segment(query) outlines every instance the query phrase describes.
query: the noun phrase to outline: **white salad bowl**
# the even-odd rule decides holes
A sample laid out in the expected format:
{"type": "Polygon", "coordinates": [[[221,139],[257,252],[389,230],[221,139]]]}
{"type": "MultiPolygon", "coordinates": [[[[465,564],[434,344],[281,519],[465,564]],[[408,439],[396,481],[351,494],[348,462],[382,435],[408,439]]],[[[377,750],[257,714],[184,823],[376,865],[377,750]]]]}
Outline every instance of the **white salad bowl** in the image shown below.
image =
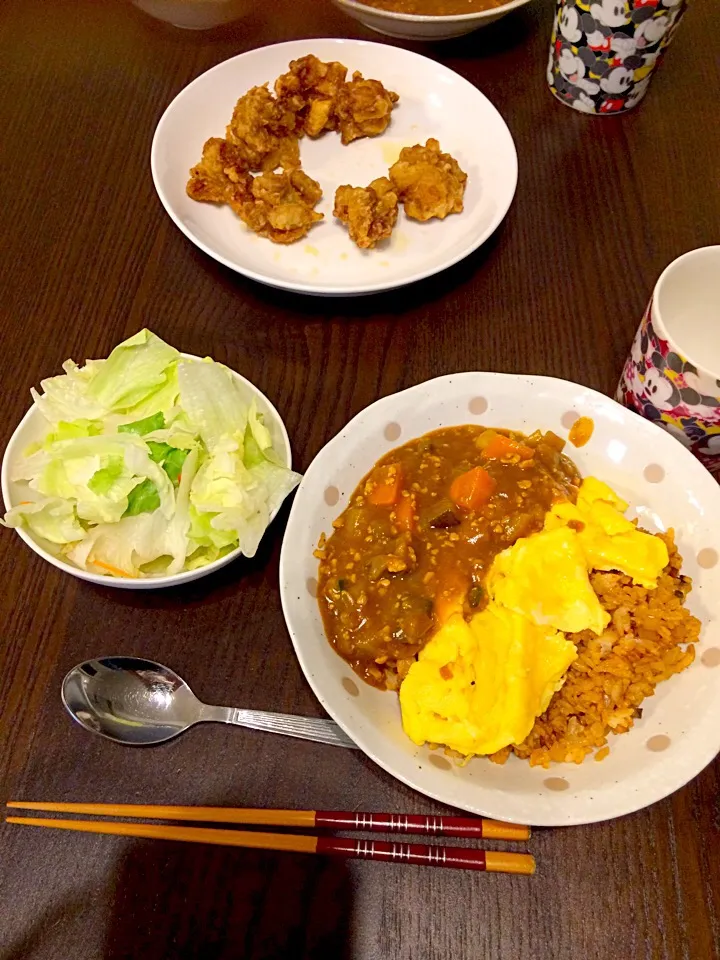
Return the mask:
{"type": "Polygon", "coordinates": [[[357,0],[332,0],[337,7],[370,29],[391,37],[423,41],[438,41],[462,36],[493,23],[511,11],[527,4],[531,0],[511,0],[499,7],[463,14],[440,16],[417,15],[395,12],[370,6],[357,0]]]}
{"type": "MultiPolygon", "coordinates": [[[[204,566],[175,574],[142,578],[134,577],[119,577],[87,571],[72,564],[63,559],[57,546],[22,528],[17,528],[16,533],[36,553],[57,568],[86,581],[123,589],[153,589],[180,585],[208,575],[231,562],[241,554],[240,546],[224,556],[204,566]]],[[[29,445],[42,439],[47,432],[48,423],[34,404],[26,413],[11,437],[5,451],[0,469],[0,486],[4,503],[7,510],[18,504],[22,497],[19,485],[10,479],[11,466],[29,445]]],[[[230,370],[242,392],[248,405],[254,400],[271,435],[273,448],[280,457],[284,466],[291,468],[291,449],[287,431],[279,414],[267,397],[253,384],[235,371],[230,370]]],[[[188,354],[180,354],[184,359],[201,361],[201,358],[188,354]]],[[[278,509],[271,516],[272,520],[276,514],[278,509]]]]}
{"type": "Polygon", "coordinates": [[[439,378],[385,398],[362,411],[318,453],[298,488],[284,537],[280,566],[281,595],[285,618],[302,670],[323,707],[370,758],[409,786],[444,803],[490,817],[535,825],[558,826],[605,820],[640,809],[672,793],[699,773],[720,751],[720,564],[716,547],[720,516],[720,486],[698,461],[671,436],[609,398],[581,385],[544,377],[469,372],[439,378]],[[509,428],[529,433],[539,428],[564,435],[578,414],[592,418],[595,430],[587,446],[567,451],[582,473],[606,481],[627,501],[643,527],[655,533],[673,527],[686,574],[694,580],[687,607],[703,622],[694,664],[658,686],[654,696],[644,701],[642,716],[627,734],[609,737],[610,755],[599,763],[588,757],[582,765],[554,764],[548,771],[511,756],[504,766],[477,757],[463,767],[450,762],[441,751],[416,746],[403,732],[397,695],[367,686],[333,650],[325,635],[316,596],[318,561],[312,554],[322,533],[328,535],[357,485],[379,458],[395,447],[436,428],[466,423],[509,428]]]}

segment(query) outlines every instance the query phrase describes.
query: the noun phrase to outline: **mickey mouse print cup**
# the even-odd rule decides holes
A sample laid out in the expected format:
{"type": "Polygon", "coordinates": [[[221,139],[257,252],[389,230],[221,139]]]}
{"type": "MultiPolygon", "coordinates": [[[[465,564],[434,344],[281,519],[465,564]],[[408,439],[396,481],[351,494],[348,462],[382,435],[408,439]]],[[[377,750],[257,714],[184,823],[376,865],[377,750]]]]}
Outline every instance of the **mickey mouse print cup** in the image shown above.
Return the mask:
{"type": "Polygon", "coordinates": [[[720,480],[720,244],[690,251],[671,263],[660,276],[636,336],[618,386],[616,399],[673,434],[720,480]]]}
{"type": "Polygon", "coordinates": [[[633,108],[641,101],[686,9],[687,0],[558,0],[555,24],[553,29],[547,78],[552,93],[565,104],[586,113],[598,115],[618,114],[633,108]]]}

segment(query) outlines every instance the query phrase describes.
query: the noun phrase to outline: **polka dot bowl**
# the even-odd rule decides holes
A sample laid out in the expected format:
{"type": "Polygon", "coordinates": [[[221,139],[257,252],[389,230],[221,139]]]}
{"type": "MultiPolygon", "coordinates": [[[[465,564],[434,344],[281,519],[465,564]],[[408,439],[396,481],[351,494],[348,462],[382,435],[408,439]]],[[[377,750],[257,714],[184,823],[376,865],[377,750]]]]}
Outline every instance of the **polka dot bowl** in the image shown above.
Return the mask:
{"type": "Polygon", "coordinates": [[[357,415],[315,458],[297,491],[283,544],[280,569],[282,600],[287,625],[302,669],[321,704],[368,756],[395,777],[424,794],[455,807],[490,817],[535,825],[556,826],[596,822],[627,814],[664,798],[698,774],[720,750],[720,568],[714,533],[720,526],[720,485],[674,438],[607,397],[580,385],[544,377],[472,372],[439,378],[377,401],[357,415]],[[582,765],[556,764],[550,769],[534,768],[513,757],[502,767],[477,757],[464,767],[454,765],[439,751],[415,746],[403,733],[397,696],[366,686],[328,645],[316,601],[317,561],[312,555],[322,532],[328,533],[360,480],[387,450],[436,428],[469,422],[527,431],[551,429],[563,436],[579,415],[591,417],[595,428],[588,445],[570,452],[583,475],[593,475],[608,482],[626,500],[644,528],[657,532],[673,526],[684,561],[683,571],[695,581],[688,605],[704,624],[695,662],[683,673],[660,685],[629,734],[610,737],[611,754],[599,763],[588,757],[582,765]]]}

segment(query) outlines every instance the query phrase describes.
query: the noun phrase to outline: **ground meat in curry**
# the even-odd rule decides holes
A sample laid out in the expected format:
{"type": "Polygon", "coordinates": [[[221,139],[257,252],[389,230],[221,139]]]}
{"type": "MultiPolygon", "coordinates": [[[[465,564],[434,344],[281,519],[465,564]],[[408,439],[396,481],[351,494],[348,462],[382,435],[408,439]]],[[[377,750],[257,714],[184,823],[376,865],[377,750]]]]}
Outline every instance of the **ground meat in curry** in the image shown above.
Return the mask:
{"type": "Polygon", "coordinates": [[[383,689],[395,689],[430,636],[444,605],[461,599],[467,617],[485,604],[483,581],[495,555],[519,539],[542,529],[545,514],[557,498],[575,500],[580,479],[574,464],[561,453],[565,442],[551,432],[527,437],[515,432],[465,425],[436,430],[393,450],[382,457],[353,493],[348,507],[333,524],[332,536],[320,542],[316,554],[320,560],[318,598],[326,633],[334,648],[366,682],[383,689]]]}

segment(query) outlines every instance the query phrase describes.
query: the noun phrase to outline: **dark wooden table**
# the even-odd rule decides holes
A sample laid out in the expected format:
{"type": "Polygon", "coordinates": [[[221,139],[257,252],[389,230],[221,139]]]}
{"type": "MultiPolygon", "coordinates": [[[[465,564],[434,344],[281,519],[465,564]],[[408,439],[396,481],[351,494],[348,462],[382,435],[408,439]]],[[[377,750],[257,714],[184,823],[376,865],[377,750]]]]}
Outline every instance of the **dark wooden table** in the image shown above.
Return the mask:
{"type": "MultiPolygon", "coordinates": [[[[437,375],[473,368],[564,376],[610,393],[652,285],[664,265],[687,249],[717,241],[720,218],[716,0],[695,0],[644,105],[624,118],[589,119],[556,103],[546,89],[545,69],[553,3],[543,0],[466,39],[416,49],[449,65],[478,85],[500,109],[515,136],[520,158],[519,188],[506,222],[480,252],[439,277],[393,294],[350,300],[304,298],[265,288],[220,267],[190,244],[168,219],[154,193],[148,164],[151,135],[166,104],[193,77],[229,56],[269,42],[303,36],[370,36],[323,0],[264,0],[250,18],[214,32],[191,33],[164,26],[119,0],[5,0],[0,9],[1,122],[0,443],[3,447],[29,400],[29,389],[66,359],[105,356],[112,346],[146,324],[183,351],[212,355],[250,376],[276,403],[287,424],[300,470],[351,416],[379,397],[437,375]]],[[[582,828],[537,831],[530,845],[541,865],[534,880],[47,832],[0,827],[0,960],[150,960],[306,958],[369,960],[707,960],[718,955],[720,922],[720,765],[716,762],[686,788],[650,809],[614,822],[582,828]]],[[[322,713],[300,671],[283,624],[278,589],[278,556],[287,507],[269,531],[258,556],[178,590],[134,593],[87,585],[44,564],[12,532],[0,532],[0,798],[292,806],[438,812],[441,807],[405,788],[361,755],[210,724],[156,750],[131,750],[88,736],[70,724],[59,699],[59,683],[69,666],[102,652],[142,655],[173,665],[209,701],[312,715],[322,713]]]]}

